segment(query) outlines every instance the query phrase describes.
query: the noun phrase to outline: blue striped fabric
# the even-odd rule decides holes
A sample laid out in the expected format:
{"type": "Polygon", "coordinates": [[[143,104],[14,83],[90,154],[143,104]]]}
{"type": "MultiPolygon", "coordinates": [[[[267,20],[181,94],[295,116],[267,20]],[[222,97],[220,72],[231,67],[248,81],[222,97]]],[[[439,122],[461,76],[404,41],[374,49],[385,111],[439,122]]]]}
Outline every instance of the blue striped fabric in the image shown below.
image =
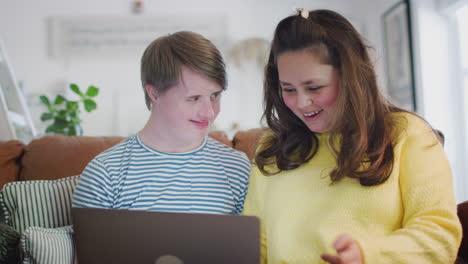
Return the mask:
{"type": "Polygon", "coordinates": [[[0,197],[0,205],[4,213],[5,223],[13,227],[21,233],[29,226],[37,226],[51,228],[65,226],[71,224],[71,213],[70,211],[72,194],[80,176],[73,176],[64,179],[49,181],[45,180],[33,181],[21,181],[8,183],[3,188],[0,197]]]}
{"type": "Polygon", "coordinates": [[[74,259],[73,230],[71,226],[63,226],[65,227],[53,228],[30,227],[21,235],[21,247],[24,255],[23,264],[72,264],[74,259]]]}
{"type": "Polygon", "coordinates": [[[86,207],[145,210],[226,214],[239,214],[242,210],[250,172],[250,162],[245,154],[218,142],[208,137],[200,148],[190,152],[174,154],[158,152],[142,144],[138,136],[132,136],[99,155],[90,162],[82,174],[73,198],[73,206],[86,207]]]}

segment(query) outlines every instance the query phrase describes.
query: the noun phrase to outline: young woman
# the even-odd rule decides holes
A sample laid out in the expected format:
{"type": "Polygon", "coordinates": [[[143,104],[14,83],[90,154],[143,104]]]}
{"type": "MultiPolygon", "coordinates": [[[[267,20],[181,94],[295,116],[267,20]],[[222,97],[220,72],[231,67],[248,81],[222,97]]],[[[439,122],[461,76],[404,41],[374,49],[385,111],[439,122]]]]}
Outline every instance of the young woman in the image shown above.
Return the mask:
{"type": "Polygon", "coordinates": [[[264,116],[270,129],[257,152],[243,214],[258,216],[262,221],[262,260],[269,263],[419,263],[454,263],[461,237],[461,228],[456,212],[450,167],[442,147],[429,125],[420,117],[397,108],[384,99],[378,89],[375,72],[362,37],[344,17],[330,10],[299,10],[297,14],[283,19],[276,28],[266,71],[264,91],[265,109],[264,116]]]}

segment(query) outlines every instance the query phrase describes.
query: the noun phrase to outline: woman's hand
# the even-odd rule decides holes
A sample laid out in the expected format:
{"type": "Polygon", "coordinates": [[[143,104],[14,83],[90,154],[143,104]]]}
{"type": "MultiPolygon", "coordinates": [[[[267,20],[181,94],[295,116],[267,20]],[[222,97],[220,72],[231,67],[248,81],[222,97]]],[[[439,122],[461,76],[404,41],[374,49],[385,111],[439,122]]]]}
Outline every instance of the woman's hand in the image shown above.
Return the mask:
{"type": "Polygon", "coordinates": [[[324,254],[320,255],[322,259],[331,264],[362,264],[363,260],[361,250],[359,244],[348,235],[346,234],[340,234],[333,244],[333,246],[337,253],[336,255],[324,254]]]}

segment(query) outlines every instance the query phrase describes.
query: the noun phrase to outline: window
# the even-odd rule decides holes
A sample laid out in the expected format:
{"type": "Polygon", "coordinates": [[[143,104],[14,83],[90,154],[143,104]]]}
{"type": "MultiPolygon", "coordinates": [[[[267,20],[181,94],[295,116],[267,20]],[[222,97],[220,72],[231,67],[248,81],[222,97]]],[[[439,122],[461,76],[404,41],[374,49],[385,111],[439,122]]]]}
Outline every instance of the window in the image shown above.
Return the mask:
{"type": "Polygon", "coordinates": [[[458,40],[457,46],[458,50],[454,53],[458,55],[452,60],[457,67],[456,68],[458,73],[456,75],[458,80],[455,82],[458,87],[458,93],[461,98],[461,105],[460,110],[463,111],[463,116],[465,117],[463,131],[460,136],[463,136],[465,140],[464,148],[465,158],[461,162],[465,163],[463,173],[455,179],[460,186],[456,186],[458,193],[463,195],[463,199],[461,201],[465,200],[468,196],[467,185],[468,187],[468,181],[466,178],[466,170],[468,162],[466,153],[468,153],[468,79],[468,1],[456,1],[459,7],[455,9],[455,22],[457,30],[456,29],[454,40],[458,40]]]}
{"type": "MultiPolygon", "coordinates": [[[[465,116],[468,116],[468,57],[468,5],[466,5],[461,8],[457,10],[456,14],[458,27],[458,33],[461,61],[460,65],[461,65],[462,80],[464,94],[465,110],[465,116]]],[[[466,128],[465,131],[468,131],[466,128]]]]}

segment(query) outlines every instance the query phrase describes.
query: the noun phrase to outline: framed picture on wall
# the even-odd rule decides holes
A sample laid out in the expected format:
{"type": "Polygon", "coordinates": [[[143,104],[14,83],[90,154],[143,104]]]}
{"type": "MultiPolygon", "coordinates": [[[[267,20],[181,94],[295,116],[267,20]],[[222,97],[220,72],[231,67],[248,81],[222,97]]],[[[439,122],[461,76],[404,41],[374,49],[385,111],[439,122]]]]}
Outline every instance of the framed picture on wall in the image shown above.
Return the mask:
{"type": "Polygon", "coordinates": [[[390,101],[394,104],[406,110],[413,111],[417,110],[415,91],[413,59],[411,32],[410,7],[408,1],[406,0],[397,3],[385,12],[383,16],[383,28],[386,72],[387,80],[387,91],[390,101]]]}

